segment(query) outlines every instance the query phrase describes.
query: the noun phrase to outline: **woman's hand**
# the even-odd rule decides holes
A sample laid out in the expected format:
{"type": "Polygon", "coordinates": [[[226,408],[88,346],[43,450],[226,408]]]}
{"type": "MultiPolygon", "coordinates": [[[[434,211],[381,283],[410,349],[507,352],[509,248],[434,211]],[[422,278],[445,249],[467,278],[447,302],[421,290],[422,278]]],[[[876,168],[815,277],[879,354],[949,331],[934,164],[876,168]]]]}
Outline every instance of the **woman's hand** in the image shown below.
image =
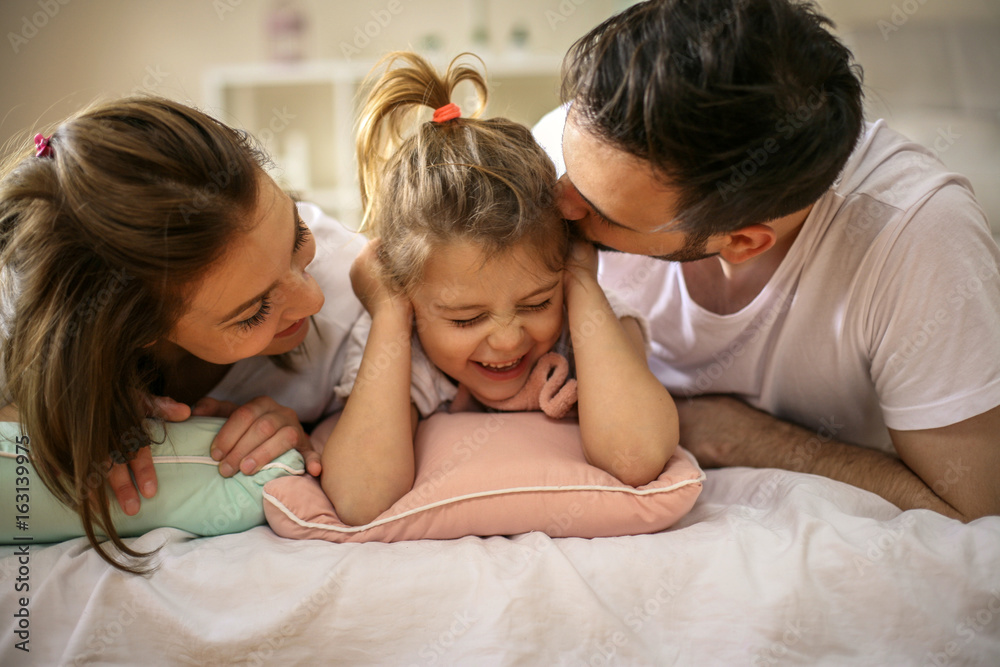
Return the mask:
{"type": "Polygon", "coordinates": [[[261,396],[241,406],[207,397],[200,399],[193,407],[190,415],[224,417],[228,419],[213,440],[211,452],[212,458],[220,462],[219,471],[222,476],[231,477],[238,471],[247,475],[254,474],[263,466],[293,448],[299,450],[305,461],[307,473],[318,477],[322,469],[320,455],[314,451],[296,413],[291,409],[279,404],[269,397],[261,396]]]}
{"type": "MultiPolygon", "coordinates": [[[[107,475],[108,482],[121,509],[129,516],[135,515],[140,509],[140,494],[147,499],[153,497],[157,490],[157,479],[149,446],[143,446],[136,453],[133,459],[123,464],[112,464],[107,475]]],[[[192,413],[191,408],[168,397],[153,397],[150,402],[149,409],[150,416],[171,422],[180,422],[190,417],[192,413]]]]}

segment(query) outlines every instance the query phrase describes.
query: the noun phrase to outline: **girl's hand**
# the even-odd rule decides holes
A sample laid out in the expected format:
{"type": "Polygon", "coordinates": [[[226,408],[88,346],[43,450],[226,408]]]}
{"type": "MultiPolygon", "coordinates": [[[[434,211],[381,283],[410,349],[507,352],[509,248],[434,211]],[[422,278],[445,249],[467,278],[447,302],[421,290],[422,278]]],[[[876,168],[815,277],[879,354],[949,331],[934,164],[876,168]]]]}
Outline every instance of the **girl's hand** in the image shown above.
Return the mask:
{"type": "MultiPolygon", "coordinates": [[[[107,475],[108,482],[121,509],[129,516],[135,515],[140,509],[140,494],[147,499],[153,497],[157,490],[157,479],[149,446],[144,446],[137,451],[135,457],[126,464],[112,464],[107,475]]],[[[149,406],[149,416],[171,422],[185,421],[192,413],[191,408],[168,397],[152,397],[149,406]]]]}
{"type": "Polygon", "coordinates": [[[412,307],[409,301],[402,295],[394,293],[385,285],[380,276],[379,239],[374,239],[367,244],[355,259],[350,270],[350,276],[354,292],[369,313],[374,316],[375,312],[380,309],[388,306],[407,311],[412,307]]]}
{"type": "Polygon", "coordinates": [[[570,257],[567,263],[567,270],[573,271],[576,274],[589,277],[596,279],[598,271],[599,261],[597,248],[591,243],[585,240],[575,239],[572,242],[570,257]]]}
{"type": "Polygon", "coordinates": [[[299,450],[305,461],[307,473],[317,477],[321,471],[321,460],[319,454],[314,451],[296,413],[291,409],[277,403],[269,397],[261,396],[241,406],[207,397],[201,399],[192,407],[191,416],[207,416],[226,417],[227,421],[213,440],[211,452],[212,458],[220,462],[219,471],[222,476],[231,477],[238,471],[248,475],[253,474],[265,465],[292,448],[299,450]]]}
{"type": "Polygon", "coordinates": [[[573,301],[573,293],[582,287],[586,290],[597,286],[598,256],[596,247],[588,241],[582,240],[573,240],[570,255],[565,266],[564,293],[568,308],[573,301]]]}

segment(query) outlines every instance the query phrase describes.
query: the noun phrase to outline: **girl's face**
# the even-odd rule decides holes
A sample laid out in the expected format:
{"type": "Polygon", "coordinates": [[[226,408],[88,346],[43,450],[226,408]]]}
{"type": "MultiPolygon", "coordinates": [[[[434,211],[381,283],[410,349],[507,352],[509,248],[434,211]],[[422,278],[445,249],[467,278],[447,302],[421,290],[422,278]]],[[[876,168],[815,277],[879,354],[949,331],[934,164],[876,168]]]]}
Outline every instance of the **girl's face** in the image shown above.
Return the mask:
{"type": "Polygon", "coordinates": [[[523,243],[513,247],[509,251],[485,263],[479,249],[467,242],[457,242],[435,250],[425,265],[424,280],[411,297],[420,341],[430,361],[450,377],[467,387],[475,398],[497,401],[511,397],[523,387],[536,361],[553,347],[561,335],[563,320],[563,273],[550,271],[523,243]]]}
{"type": "Polygon", "coordinates": [[[250,231],[234,242],[226,255],[212,267],[194,291],[189,301],[189,310],[180,318],[168,340],[199,359],[217,364],[229,364],[252,356],[281,354],[293,350],[305,339],[310,323],[308,318],[318,312],[324,303],[322,290],[306,270],[316,253],[315,242],[309,230],[299,217],[294,202],[265,174],[261,171],[258,200],[253,214],[255,223],[250,231]]]}

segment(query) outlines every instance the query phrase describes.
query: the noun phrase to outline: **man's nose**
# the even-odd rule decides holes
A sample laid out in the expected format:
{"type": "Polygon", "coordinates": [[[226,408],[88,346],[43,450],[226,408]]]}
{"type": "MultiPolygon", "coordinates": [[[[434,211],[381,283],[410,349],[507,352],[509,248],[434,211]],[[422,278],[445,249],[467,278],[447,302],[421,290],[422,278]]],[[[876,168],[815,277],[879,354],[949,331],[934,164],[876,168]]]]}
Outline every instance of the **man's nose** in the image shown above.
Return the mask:
{"type": "Polygon", "coordinates": [[[576,221],[581,220],[586,217],[589,212],[589,207],[583,199],[567,176],[563,175],[557,183],[556,190],[556,200],[562,216],[565,220],[576,221]]]}

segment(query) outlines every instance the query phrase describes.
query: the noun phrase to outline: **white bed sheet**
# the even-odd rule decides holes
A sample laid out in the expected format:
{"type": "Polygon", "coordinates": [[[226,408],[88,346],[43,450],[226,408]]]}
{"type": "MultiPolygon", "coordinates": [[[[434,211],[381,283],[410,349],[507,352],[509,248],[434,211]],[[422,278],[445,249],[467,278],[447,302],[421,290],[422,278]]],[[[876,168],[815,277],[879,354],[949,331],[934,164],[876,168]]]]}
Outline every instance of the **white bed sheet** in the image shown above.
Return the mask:
{"type": "Polygon", "coordinates": [[[105,565],[81,539],[30,550],[30,654],[16,649],[19,563],[13,547],[0,548],[0,664],[5,665],[808,665],[1000,665],[1000,517],[988,517],[965,525],[927,511],[901,512],[875,495],[815,476],[772,470],[733,469],[709,472],[704,491],[692,512],[671,530],[652,535],[597,539],[549,538],[543,534],[388,544],[337,544],[279,539],[266,526],[235,535],[199,539],[173,529],[159,529],[133,541],[138,549],[164,544],[157,573],[146,578],[120,574],[105,565]]]}

